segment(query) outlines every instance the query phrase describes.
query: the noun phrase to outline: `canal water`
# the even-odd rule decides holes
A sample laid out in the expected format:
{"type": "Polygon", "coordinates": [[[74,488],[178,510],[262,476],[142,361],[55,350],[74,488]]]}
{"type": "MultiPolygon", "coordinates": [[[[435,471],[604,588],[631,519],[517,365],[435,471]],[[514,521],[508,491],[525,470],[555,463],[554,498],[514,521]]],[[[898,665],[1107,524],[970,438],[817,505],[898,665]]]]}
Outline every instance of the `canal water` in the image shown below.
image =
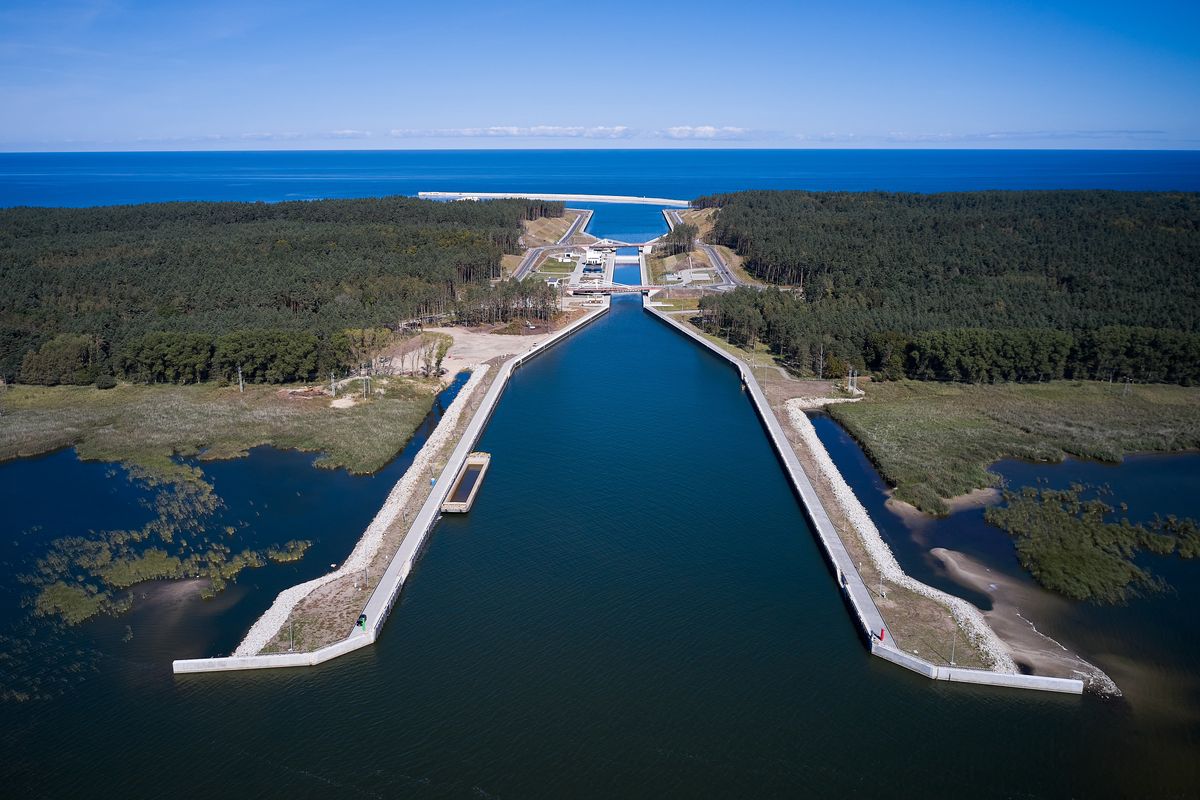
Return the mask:
{"type": "MultiPolygon", "coordinates": [[[[1099,700],[933,683],[868,656],[740,384],[729,366],[644,313],[635,297],[616,297],[611,313],[517,371],[478,446],[493,458],[472,513],[441,520],[378,644],[311,670],[173,677],[162,654],[112,653],[51,699],[0,704],[0,776],[13,796],[564,797],[763,796],[1186,796],[1199,780],[1193,739],[1157,737],[1126,705],[1099,700]]],[[[344,531],[347,552],[362,525],[344,531]]]]}

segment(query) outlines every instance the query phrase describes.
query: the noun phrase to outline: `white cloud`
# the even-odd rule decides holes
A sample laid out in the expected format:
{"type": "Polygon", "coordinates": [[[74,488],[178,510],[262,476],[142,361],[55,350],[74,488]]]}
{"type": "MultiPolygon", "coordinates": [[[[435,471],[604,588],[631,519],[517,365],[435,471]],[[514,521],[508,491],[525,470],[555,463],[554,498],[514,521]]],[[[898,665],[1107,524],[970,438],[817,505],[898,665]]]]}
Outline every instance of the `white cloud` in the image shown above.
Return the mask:
{"type": "Polygon", "coordinates": [[[303,134],[296,132],[285,132],[281,133],[267,132],[248,132],[241,134],[240,138],[244,140],[261,141],[291,141],[303,138],[303,134]]]}
{"type": "Polygon", "coordinates": [[[360,139],[372,137],[371,131],[366,131],[350,129],[341,129],[332,131],[325,135],[329,138],[344,139],[360,139]]]}
{"type": "Polygon", "coordinates": [[[726,140],[745,139],[751,132],[746,128],[726,126],[722,127],[704,125],[702,126],[674,126],[661,131],[659,135],[672,139],[726,140]]]}
{"type": "Polygon", "coordinates": [[[897,143],[938,143],[971,142],[1035,141],[1153,139],[1166,135],[1166,131],[1152,130],[1114,129],[1116,130],[1052,130],[951,133],[924,133],[890,132],[885,137],[887,141],[897,143]]]}
{"type": "Polygon", "coordinates": [[[626,126],[560,126],[539,125],[535,126],[498,126],[430,129],[394,129],[390,131],[391,136],[399,138],[568,138],[613,139],[627,138],[635,133],[632,129],[626,126]]]}

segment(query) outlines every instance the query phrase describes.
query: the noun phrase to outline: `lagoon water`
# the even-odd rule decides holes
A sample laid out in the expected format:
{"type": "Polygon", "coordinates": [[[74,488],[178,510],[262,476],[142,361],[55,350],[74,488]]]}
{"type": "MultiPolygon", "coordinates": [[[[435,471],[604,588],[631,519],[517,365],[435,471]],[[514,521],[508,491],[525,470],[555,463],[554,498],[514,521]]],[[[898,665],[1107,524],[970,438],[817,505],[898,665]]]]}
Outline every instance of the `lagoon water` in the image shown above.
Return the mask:
{"type": "MultiPolygon", "coordinates": [[[[26,687],[35,670],[38,699],[0,701],[0,781],[13,796],[477,797],[846,796],[1189,796],[1200,781],[1200,733],[1193,719],[1114,701],[935,684],[868,656],[733,370],[642,312],[634,298],[616,298],[611,314],[517,371],[479,446],[494,458],[471,514],[442,519],[378,644],[313,670],[173,677],[170,658],[228,652],[280,587],[316,574],[345,556],[405,464],[404,456],[374,479],[311,469],[311,457],[258,449],[248,459],[203,465],[233,515],[274,542],[301,534],[319,540],[304,561],[249,571],[214,601],[184,600],[157,586],[133,613],[60,633],[28,621],[12,574],[41,536],[140,524],[147,513],[117,467],[80,463],[68,452],[0,465],[5,572],[0,599],[12,628],[0,664],[1,689],[26,687]],[[55,503],[68,486],[72,503],[55,503]]],[[[356,161],[348,154],[279,154],[218,154],[197,177],[192,155],[137,158],[46,157],[45,173],[17,185],[10,156],[0,157],[4,202],[81,204],[198,197],[202,189],[227,200],[400,191],[367,153],[351,181],[329,175],[356,161]],[[247,187],[231,187],[228,163],[250,164],[247,187]]],[[[933,191],[1028,173],[1027,186],[1091,180],[1200,183],[1197,161],[1182,157],[948,155],[932,179],[927,156],[869,156],[895,169],[865,177],[842,155],[827,156],[825,180],[847,189],[867,179],[892,181],[886,188],[933,191]]],[[[584,182],[580,163],[517,154],[499,178],[492,153],[447,160],[439,153],[408,189],[459,188],[487,176],[562,191],[617,191],[668,196],[790,180],[791,161],[742,161],[738,178],[703,186],[703,158],[660,183],[620,184],[642,156],[602,165],[584,182]]],[[[659,209],[598,207],[591,231],[600,236],[662,231],[659,209]]]]}

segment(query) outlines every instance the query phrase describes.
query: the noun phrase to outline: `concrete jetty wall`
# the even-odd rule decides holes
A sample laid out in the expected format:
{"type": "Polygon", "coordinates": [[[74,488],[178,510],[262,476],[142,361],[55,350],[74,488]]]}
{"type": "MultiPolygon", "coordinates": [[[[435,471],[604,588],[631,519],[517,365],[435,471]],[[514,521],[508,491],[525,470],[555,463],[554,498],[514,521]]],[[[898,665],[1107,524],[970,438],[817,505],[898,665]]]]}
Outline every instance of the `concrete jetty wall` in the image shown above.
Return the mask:
{"type": "Polygon", "coordinates": [[[862,634],[869,643],[872,654],[935,680],[1080,694],[1085,686],[1081,680],[994,672],[987,670],[940,666],[893,646],[890,636],[881,640],[881,633],[886,630],[886,625],[853,560],[849,555],[753,373],[747,364],[688,327],[650,305],[649,298],[644,298],[643,309],[664,323],[730,363],[737,369],[754,407],[794,489],[799,498],[830,566],[862,634]]]}
{"type": "Polygon", "coordinates": [[[299,653],[286,653],[174,660],[171,666],[176,674],[314,666],[371,644],[378,638],[403,586],[439,517],[442,504],[453,487],[454,481],[490,419],[513,372],[520,366],[607,313],[611,305],[606,298],[603,306],[587,314],[525,352],[512,357],[501,366],[475,414],[470,421],[385,572],[362,611],[367,618],[365,627],[357,627],[344,639],[314,651],[299,653]]]}
{"type": "Polygon", "coordinates": [[[418,197],[423,199],[452,200],[465,198],[494,199],[525,198],[552,201],[659,205],[686,208],[690,207],[690,201],[677,199],[631,196],[580,194],[543,193],[533,192],[469,192],[426,191],[418,193],[418,197]]]}

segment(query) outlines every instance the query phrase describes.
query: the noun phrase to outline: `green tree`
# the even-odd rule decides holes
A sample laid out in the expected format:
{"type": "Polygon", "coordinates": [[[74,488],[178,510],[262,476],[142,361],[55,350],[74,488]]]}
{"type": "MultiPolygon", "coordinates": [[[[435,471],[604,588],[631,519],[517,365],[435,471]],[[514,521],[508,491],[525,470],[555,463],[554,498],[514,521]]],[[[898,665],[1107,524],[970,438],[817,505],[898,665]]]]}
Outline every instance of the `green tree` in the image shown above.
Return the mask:
{"type": "Polygon", "coordinates": [[[46,385],[70,384],[83,385],[92,383],[96,377],[97,347],[93,340],[85,336],[70,334],[59,334],[36,350],[28,353],[22,361],[21,380],[26,383],[46,385]]]}

